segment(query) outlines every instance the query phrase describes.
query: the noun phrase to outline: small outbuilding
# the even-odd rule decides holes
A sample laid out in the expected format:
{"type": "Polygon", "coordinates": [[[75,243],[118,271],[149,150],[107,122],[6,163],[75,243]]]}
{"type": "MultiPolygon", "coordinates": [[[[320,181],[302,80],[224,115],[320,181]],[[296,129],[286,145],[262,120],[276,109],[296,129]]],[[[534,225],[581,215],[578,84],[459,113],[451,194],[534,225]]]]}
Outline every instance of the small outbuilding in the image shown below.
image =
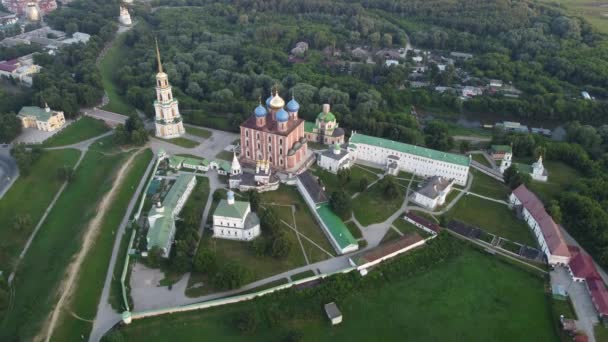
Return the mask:
{"type": "Polygon", "coordinates": [[[324,308],[327,315],[333,326],[341,323],[343,318],[341,313],[337,306],[334,302],[330,302],[332,303],[325,304],[324,308]]]}

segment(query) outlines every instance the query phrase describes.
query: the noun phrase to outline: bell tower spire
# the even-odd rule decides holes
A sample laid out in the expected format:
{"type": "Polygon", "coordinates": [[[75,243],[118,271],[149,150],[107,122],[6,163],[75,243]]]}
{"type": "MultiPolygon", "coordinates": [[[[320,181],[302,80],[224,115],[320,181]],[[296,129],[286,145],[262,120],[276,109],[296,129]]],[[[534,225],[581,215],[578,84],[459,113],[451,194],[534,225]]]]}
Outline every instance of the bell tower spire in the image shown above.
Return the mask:
{"type": "Polygon", "coordinates": [[[158,73],[163,73],[163,71],[160,54],[159,50],[158,43],[157,39],[155,38],[156,49],[156,53],[158,69],[158,73]]]}

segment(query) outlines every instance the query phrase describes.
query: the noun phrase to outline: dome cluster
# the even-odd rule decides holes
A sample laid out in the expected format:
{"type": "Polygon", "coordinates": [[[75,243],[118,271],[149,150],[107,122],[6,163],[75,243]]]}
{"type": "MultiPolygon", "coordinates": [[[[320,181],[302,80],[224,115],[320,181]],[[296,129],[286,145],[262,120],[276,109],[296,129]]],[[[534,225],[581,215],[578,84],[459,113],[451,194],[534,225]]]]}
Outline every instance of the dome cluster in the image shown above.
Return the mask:
{"type": "Polygon", "coordinates": [[[276,110],[276,120],[279,122],[285,122],[289,120],[289,113],[296,113],[299,111],[300,107],[299,103],[293,98],[286,104],[283,98],[275,90],[274,94],[268,97],[265,102],[266,107],[260,103],[254,110],[255,116],[260,118],[264,117],[268,114],[270,110],[276,110]]]}

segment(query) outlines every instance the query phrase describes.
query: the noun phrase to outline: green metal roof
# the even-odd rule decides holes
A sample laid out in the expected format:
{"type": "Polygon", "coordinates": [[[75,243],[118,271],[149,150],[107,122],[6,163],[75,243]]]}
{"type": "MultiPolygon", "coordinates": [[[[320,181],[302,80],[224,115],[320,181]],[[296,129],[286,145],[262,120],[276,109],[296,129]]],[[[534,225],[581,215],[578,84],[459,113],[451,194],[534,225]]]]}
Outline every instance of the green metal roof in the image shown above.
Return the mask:
{"type": "Polygon", "coordinates": [[[21,108],[18,115],[21,116],[34,116],[37,120],[42,121],[46,121],[52,116],[53,112],[52,110],[48,111],[48,112],[44,109],[46,108],[42,108],[35,106],[26,106],[21,108]]]}
{"type": "Polygon", "coordinates": [[[512,149],[511,146],[507,145],[491,145],[491,150],[492,152],[505,153],[512,153],[512,149]]]}
{"type": "Polygon", "coordinates": [[[326,113],[322,112],[318,114],[317,119],[318,120],[322,120],[326,122],[332,121],[336,121],[335,115],[332,113],[330,112],[326,113]]]}
{"type": "Polygon", "coordinates": [[[219,203],[214,213],[214,217],[215,215],[234,218],[244,219],[246,211],[249,206],[249,202],[240,201],[236,201],[230,206],[227,201],[228,200],[222,199],[219,203]]]}
{"type": "MultiPolygon", "coordinates": [[[[147,235],[148,241],[149,246],[157,246],[162,247],[166,246],[168,241],[170,238],[174,223],[173,218],[169,214],[165,214],[157,219],[152,227],[150,227],[147,235]]],[[[155,210],[154,208],[151,210],[155,210]]]]}
{"type": "Polygon", "coordinates": [[[229,162],[224,160],[216,159],[215,162],[218,166],[221,169],[227,172],[231,172],[231,163],[229,162]]]}
{"type": "Polygon", "coordinates": [[[178,166],[179,165],[184,163],[192,165],[201,165],[208,166],[210,162],[206,159],[202,158],[201,159],[189,157],[177,156],[171,156],[169,159],[169,166],[172,168],[177,168],[178,166]]]}
{"type": "Polygon", "coordinates": [[[348,143],[355,144],[360,143],[389,149],[405,153],[407,153],[431,159],[464,166],[469,166],[470,162],[469,158],[465,156],[456,154],[439,151],[423,147],[403,143],[357,133],[352,135],[348,143]]]}
{"type": "Polygon", "coordinates": [[[185,158],[184,157],[176,156],[170,156],[169,161],[169,166],[172,168],[176,168],[183,162],[185,158]]]}
{"type": "Polygon", "coordinates": [[[304,124],[304,128],[305,132],[312,133],[314,128],[315,128],[315,124],[311,122],[305,121],[304,124]]]}
{"type": "Polygon", "coordinates": [[[163,201],[163,207],[167,210],[172,211],[176,205],[179,199],[183,194],[187,188],[188,184],[195,176],[190,174],[180,174],[171,188],[165,197],[163,201]]]}
{"type": "Polygon", "coordinates": [[[328,204],[323,204],[316,209],[319,216],[328,228],[330,233],[338,244],[341,249],[344,249],[351,245],[358,245],[357,242],[341,219],[335,214],[331,210],[328,204]]]}

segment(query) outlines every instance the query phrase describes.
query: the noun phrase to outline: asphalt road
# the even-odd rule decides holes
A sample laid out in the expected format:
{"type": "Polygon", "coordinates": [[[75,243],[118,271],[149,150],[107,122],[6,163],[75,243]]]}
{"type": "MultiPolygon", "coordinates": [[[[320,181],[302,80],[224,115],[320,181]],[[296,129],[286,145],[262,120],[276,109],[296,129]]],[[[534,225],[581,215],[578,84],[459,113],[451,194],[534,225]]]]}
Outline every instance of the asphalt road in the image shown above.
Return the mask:
{"type": "Polygon", "coordinates": [[[10,145],[4,146],[0,145],[0,198],[2,198],[6,192],[10,187],[19,174],[16,162],[10,155],[10,145]]]}

